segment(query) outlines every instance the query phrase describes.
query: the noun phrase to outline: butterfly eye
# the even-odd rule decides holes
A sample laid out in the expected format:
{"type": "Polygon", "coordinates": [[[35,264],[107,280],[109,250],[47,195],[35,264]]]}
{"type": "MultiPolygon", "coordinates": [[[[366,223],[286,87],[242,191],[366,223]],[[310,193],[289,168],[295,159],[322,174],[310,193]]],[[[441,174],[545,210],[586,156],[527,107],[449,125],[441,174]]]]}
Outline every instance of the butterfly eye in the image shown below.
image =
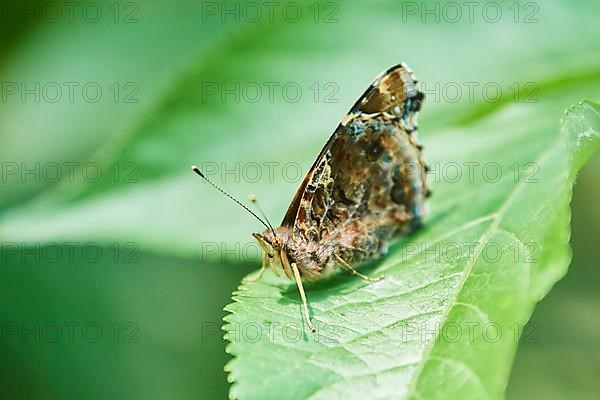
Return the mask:
{"type": "Polygon", "coordinates": [[[268,253],[269,254],[267,254],[270,259],[273,259],[274,256],[273,255],[268,253]]]}

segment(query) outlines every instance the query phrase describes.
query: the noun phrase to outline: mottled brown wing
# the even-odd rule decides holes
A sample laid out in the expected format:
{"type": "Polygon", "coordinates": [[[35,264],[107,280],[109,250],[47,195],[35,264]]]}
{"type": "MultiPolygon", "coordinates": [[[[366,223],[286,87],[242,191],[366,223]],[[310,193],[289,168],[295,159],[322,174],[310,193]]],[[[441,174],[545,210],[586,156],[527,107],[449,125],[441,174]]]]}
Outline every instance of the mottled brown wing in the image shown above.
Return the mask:
{"type": "Polygon", "coordinates": [[[378,220],[383,225],[390,225],[393,233],[410,231],[420,223],[427,191],[425,180],[425,169],[419,145],[415,142],[416,116],[424,96],[417,88],[417,82],[408,68],[402,63],[382,73],[359,99],[344,118],[319,155],[296,194],[281,225],[293,227],[294,235],[302,235],[308,240],[319,240],[335,229],[354,220],[370,221],[373,229],[377,229],[378,220]]]}

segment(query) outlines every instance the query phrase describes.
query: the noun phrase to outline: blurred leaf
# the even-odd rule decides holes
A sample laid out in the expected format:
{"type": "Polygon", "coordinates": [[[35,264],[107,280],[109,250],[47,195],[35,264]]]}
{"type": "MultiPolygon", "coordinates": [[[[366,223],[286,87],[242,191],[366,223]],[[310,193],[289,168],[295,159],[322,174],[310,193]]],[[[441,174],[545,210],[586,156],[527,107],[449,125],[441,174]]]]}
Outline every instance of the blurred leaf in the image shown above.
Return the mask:
{"type": "Polygon", "coordinates": [[[569,282],[576,270],[574,261],[567,278],[558,284],[536,310],[531,320],[531,327],[519,345],[507,393],[507,399],[522,400],[534,398],[542,398],[548,400],[561,400],[566,398],[580,400],[595,400],[600,390],[600,383],[597,378],[600,373],[600,339],[597,334],[600,330],[600,321],[593,316],[600,305],[597,293],[598,274],[582,274],[581,278],[587,278],[587,283],[569,282]]]}
{"type": "Polygon", "coordinates": [[[598,246],[597,239],[600,235],[600,212],[597,205],[600,194],[598,183],[600,175],[600,152],[597,152],[585,165],[577,176],[572,202],[571,243],[574,255],[567,276],[556,285],[549,294],[536,308],[530,322],[538,328],[534,336],[524,334],[519,345],[505,398],[513,400],[540,398],[547,400],[561,400],[567,398],[577,400],[595,400],[600,392],[600,345],[600,321],[595,310],[600,309],[600,295],[597,284],[600,280],[600,270],[598,266],[598,246]]]}
{"type": "MultiPolygon", "coordinates": [[[[166,7],[160,1],[126,2],[103,0],[87,3],[42,0],[3,3],[0,26],[7,29],[18,27],[10,36],[1,36],[10,40],[10,46],[2,50],[0,62],[0,140],[0,159],[5,163],[26,164],[28,170],[35,170],[34,166],[52,163],[79,163],[79,169],[86,162],[104,163],[106,149],[135,133],[137,121],[143,119],[161,104],[165,93],[170,91],[193,60],[205,54],[212,45],[228,35],[234,27],[212,20],[202,24],[202,6],[196,2],[183,2],[181,7],[166,7]]],[[[3,176],[0,197],[0,211],[9,206],[17,206],[37,195],[56,189],[57,184],[42,178],[21,180],[21,174],[3,176]]],[[[72,181],[65,168],[61,182],[72,181]]],[[[81,174],[76,174],[81,184],[81,174]]]]}
{"type": "Polygon", "coordinates": [[[484,179],[463,183],[447,182],[438,184],[432,206],[434,211],[426,228],[407,242],[394,246],[387,257],[372,271],[372,275],[384,274],[387,279],[371,284],[347,277],[318,284],[307,292],[318,331],[315,335],[304,329],[296,287],[271,277],[268,281],[242,284],[227,309],[231,314],[225,318],[229,351],[236,357],[228,366],[233,384],[230,397],[244,399],[285,398],[322,398],[499,399],[503,397],[519,336],[535,305],[566,272],[571,256],[568,244],[571,190],[576,173],[600,142],[600,105],[584,102],[569,110],[563,121],[560,135],[552,134],[524,110],[500,110],[499,115],[466,127],[466,131],[436,136],[432,145],[448,149],[452,143],[461,143],[461,152],[451,151],[455,161],[485,161],[498,163],[505,172],[514,163],[534,162],[536,174],[504,177],[496,182],[484,179]],[[481,146],[473,133],[486,131],[494,145],[481,146]]]}
{"type": "Polygon", "coordinates": [[[91,243],[85,246],[46,246],[43,251],[3,246],[0,273],[0,383],[3,399],[99,399],[215,399],[224,398],[228,390],[223,365],[227,362],[221,330],[222,308],[247,266],[227,266],[161,258],[114,247],[99,248],[91,243]]]}
{"type": "MultiPolygon", "coordinates": [[[[5,80],[95,80],[140,81],[140,104],[9,104],[0,108],[0,134],[6,135],[8,145],[0,148],[1,159],[19,160],[98,162],[104,173],[98,182],[86,182],[78,170],[73,183],[66,180],[30,190],[17,182],[3,191],[11,207],[0,214],[0,236],[28,243],[79,240],[91,240],[105,243],[135,241],[146,251],[199,257],[205,244],[235,243],[240,248],[253,245],[249,233],[261,226],[233,205],[225,206],[222,197],[189,172],[190,163],[210,163],[218,169],[212,177],[236,195],[258,192],[269,215],[282,216],[302,176],[285,176],[284,166],[300,167],[305,173],[324,142],[360,92],[379,71],[402,60],[408,63],[425,84],[428,98],[421,126],[425,145],[431,132],[460,127],[467,121],[481,118],[527,94],[524,85],[533,83],[540,91],[534,97],[542,115],[552,116],[569,103],[592,95],[600,64],[597,37],[600,32],[595,16],[600,12],[600,4],[593,2],[573,6],[566,0],[545,1],[536,16],[538,23],[516,23],[509,9],[513,1],[502,2],[505,14],[499,23],[488,23],[479,15],[473,23],[464,18],[458,23],[427,21],[408,15],[401,2],[387,0],[374,5],[358,2],[339,3],[333,23],[315,22],[312,0],[299,2],[304,11],[301,20],[292,23],[277,11],[273,20],[234,22],[217,14],[203,22],[201,6],[190,4],[166,11],[153,3],[140,5],[139,24],[115,27],[111,24],[53,26],[32,36],[9,60],[8,67],[0,75],[5,80]],[[207,94],[207,85],[229,88],[259,86],[263,94],[256,103],[240,95],[207,94]],[[281,89],[288,83],[300,86],[303,94],[297,102],[286,100],[281,89]],[[500,99],[485,100],[482,88],[488,83],[502,88],[500,99]],[[262,176],[256,181],[244,178],[243,167],[260,164],[262,176]],[[447,89],[458,85],[463,91],[457,102],[442,96],[447,89]],[[331,103],[324,101],[326,83],[333,83],[337,91],[331,103]],[[562,98],[560,102],[541,104],[558,89],[562,98]],[[275,177],[271,180],[265,163],[277,163],[275,177]],[[111,56],[106,42],[118,46],[120,58],[111,56]],[[277,84],[272,102],[265,83],[277,84]],[[43,55],[47,62],[34,69],[32,61],[43,55]],[[472,99],[465,83],[478,84],[472,99]],[[573,25],[585,27],[586,35],[580,35],[573,25]],[[481,49],[490,49],[491,57],[481,57],[481,49]],[[41,192],[35,199],[27,200],[32,190],[41,192]],[[124,182],[128,173],[133,173],[134,183],[124,182]],[[168,30],[175,40],[165,38],[162,30],[168,30]],[[314,88],[316,82],[321,91],[316,100],[314,88]]],[[[321,1],[321,18],[331,10],[321,1]]],[[[218,261],[220,252],[207,255],[218,261]]]]}

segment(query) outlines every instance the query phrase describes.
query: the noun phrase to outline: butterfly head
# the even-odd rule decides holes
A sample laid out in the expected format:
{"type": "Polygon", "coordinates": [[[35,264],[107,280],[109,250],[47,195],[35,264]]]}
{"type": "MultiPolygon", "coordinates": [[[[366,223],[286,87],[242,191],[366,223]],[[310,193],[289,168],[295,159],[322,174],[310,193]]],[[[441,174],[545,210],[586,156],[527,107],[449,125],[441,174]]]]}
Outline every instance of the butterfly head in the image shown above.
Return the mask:
{"type": "Polygon", "coordinates": [[[268,257],[270,261],[279,261],[280,254],[284,246],[283,238],[274,231],[268,230],[262,233],[252,233],[253,237],[258,241],[259,245],[268,257]]]}

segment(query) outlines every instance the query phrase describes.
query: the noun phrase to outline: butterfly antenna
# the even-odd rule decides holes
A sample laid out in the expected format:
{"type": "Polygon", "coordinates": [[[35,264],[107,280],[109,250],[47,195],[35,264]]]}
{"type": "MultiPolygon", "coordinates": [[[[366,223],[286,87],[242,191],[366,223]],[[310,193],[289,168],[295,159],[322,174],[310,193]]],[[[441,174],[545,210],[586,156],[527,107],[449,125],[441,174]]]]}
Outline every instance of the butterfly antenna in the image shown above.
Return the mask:
{"type": "Polygon", "coordinates": [[[192,165],[192,170],[207,182],[223,194],[235,202],[243,208],[253,216],[259,221],[268,229],[273,229],[269,222],[268,226],[262,219],[246,206],[234,197],[222,189],[211,180],[202,173],[196,165],[192,165]]]}
{"type": "Polygon", "coordinates": [[[252,202],[269,226],[273,234],[276,236],[275,229],[262,209],[259,205],[256,197],[253,193],[249,195],[249,200],[252,202]]]}

